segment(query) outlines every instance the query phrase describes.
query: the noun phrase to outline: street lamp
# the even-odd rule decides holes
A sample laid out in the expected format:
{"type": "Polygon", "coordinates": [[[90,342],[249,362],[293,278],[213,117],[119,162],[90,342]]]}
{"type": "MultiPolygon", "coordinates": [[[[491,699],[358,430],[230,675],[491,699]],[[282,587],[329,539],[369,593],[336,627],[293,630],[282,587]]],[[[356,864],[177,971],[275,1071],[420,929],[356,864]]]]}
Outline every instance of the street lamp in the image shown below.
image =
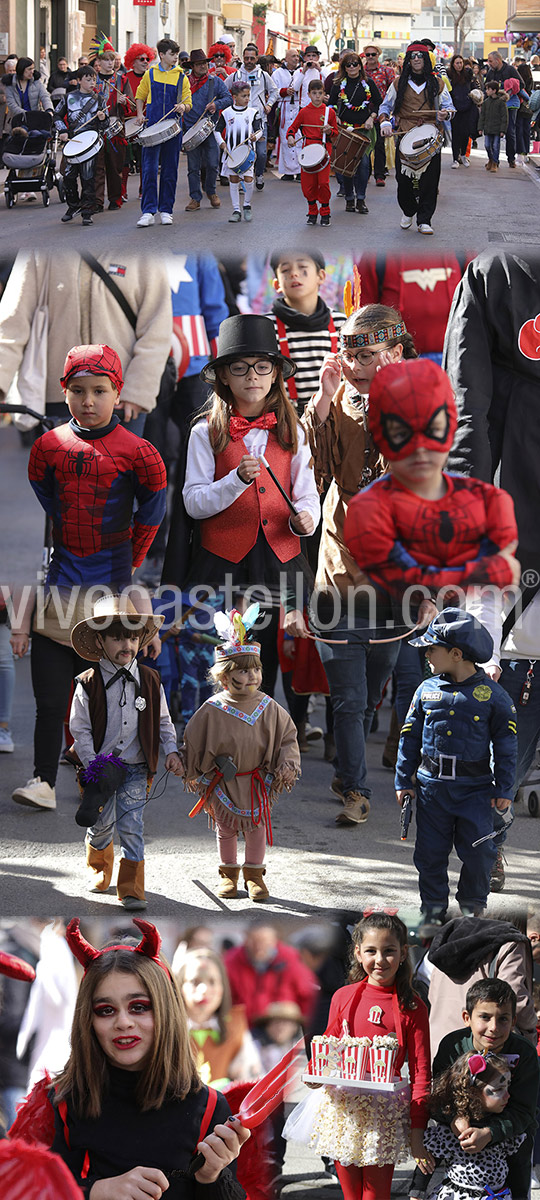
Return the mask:
{"type": "Polygon", "coordinates": [[[169,4],[168,0],[161,0],[160,5],[160,18],[164,26],[167,21],[169,16],[169,4]]]}

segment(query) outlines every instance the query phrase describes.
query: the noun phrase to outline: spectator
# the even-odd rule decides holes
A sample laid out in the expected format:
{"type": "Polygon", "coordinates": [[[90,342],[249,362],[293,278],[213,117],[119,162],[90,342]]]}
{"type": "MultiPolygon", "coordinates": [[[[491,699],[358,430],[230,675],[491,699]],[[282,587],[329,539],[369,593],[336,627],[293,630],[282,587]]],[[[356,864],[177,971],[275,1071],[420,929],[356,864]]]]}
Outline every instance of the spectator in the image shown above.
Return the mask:
{"type": "MultiPolygon", "coordinates": [[[[488,55],[488,70],[486,76],[486,83],[493,79],[497,80],[501,89],[505,80],[513,78],[519,81],[521,87],[522,80],[517,70],[508,63],[504,62],[501,55],[497,52],[493,52],[488,55]]],[[[517,109],[509,109],[509,121],[506,136],[506,150],[509,167],[515,168],[516,144],[516,121],[517,109]]]]}
{"type": "Polygon", "coordinates": [[[47,86],[47,90],[51,93],[56,89],[61,88],[65,88],[68,81],[71,77],[72,73],[69,68],[67,59],[64,55],[57,59],[57,66],[51,73],[47,86]]]}
{"type": "Polygon", "coordinates": [[[34,69],[34,61],[30,58],[24,57],[18,59],[15,71],[10,77],[5,76],[3,80],[8,108],[12,118],[16,117],[20,119],[26,112],[40,110],[53,111],[53,103],[40,77],[40,73],[34,69]]]}
{"type": "Polygon", "coordinates": [[[316,999],[317,981],[312,971],[304,965],[297,951],[279,940],[276,929],[272,925],[254,924],[246,932],[243,945],[232,949],[225,954],[225,964],[229,977],[233,1004],[244,1003],[250,1027],[272,1002],[292,1001],[299,1005],[304,1021],[309,1018],[316,999]]]}

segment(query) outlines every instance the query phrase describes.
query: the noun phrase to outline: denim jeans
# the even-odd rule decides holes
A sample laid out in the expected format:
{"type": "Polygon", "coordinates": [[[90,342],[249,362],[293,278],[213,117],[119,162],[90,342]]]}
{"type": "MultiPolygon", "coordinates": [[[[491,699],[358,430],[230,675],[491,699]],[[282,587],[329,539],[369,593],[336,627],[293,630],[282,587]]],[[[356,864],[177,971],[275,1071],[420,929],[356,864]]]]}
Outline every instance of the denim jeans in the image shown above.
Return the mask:
{"type": "MultiPolygon", "coordinates": [[[[526,705],[520,705],[519,701],[529,667],[529,660],[509,660],[501,659],[502,672],[499,681],[500,685],[508,692],[516,707],[517,739],[517,762],[515,784],[516,792],[522,783],[532,764],[540,734],[540,661],[535,664],[531,691],[526,705]]],[[[494,827],[500,830],[495,840],[496,847],[500,848],[505,842],[509,827],[503,825],[501,817],[495,812],[494,827]]]]}
{"type": "Polygon", "coordinates": [[[364,200],[370,173],[370,157],[367,152],[361,159],[354,176],[343,176],[343,183],[346,199],[350,200],[355,198],[364,200]]]}
{"type": "Polygon", "coordinates": [[[102,850],[112,841],[115,824],[122,851],[122,856],[137,862],[144,860],[144,811],[146,796],[148,770],[146,764],[133,764],[128,766],[127,774],[124,781],[113,795],[107,802],[94,825],[87,830],[87,840],[95,849],[102,850]]]}
{"type": "Polygon", "coordinates": [[[516,132],[517,108],[508,108],[508,127],[506,133],[506,150],[508,162],[514,162],[516,153],[516,132]]]}
{"type": "Polygon", "coordinates": [[[395,708],[400,726],[403,724],[416,689],[421,684],[423,677],[423,653],[421,649],[410,645],[408,641],[401,642],[398,657],[394,671],[395,687],[395,708]]]}
{"type": "Polygon", "coordinates": [[[484,134],[484,142],[486,151],[490,160],[494,162],[497,166],[499,165],[500,145],[500,134],[484,134]]]}
{"type": "Polygon", "coordinates": [[[7,623],[0,625],[0,722],[9,724],[11,720],[13,699],[15,683],[15,671],[13,655],[10,643],[10,629],[7,623]]]}
{"type": "Polygon", "coordinates": [[[205,192],[210,197],[216,193],[216,185],[219,161],[219,149],[215,138],[212,133],[205,141],[187,154],[188,168],[188,182],[190,197],[200,202],[202,198],[201,177],[201,168],[204,167],[206,172],[205,181],[205,192]]]}
{"type": "MultiPolygon", "coordinates": [[[[400,643],[369,645],[369,638],[375,634],[373,630],[357,621],[354,627],[348,628],[347,618],[343,617],[329,632],[321,631],[321,637],[344,638],[336,646],[320,642],[316,643],[328,680],[334,718],[334,733],[337,755],[337,766],[344,791],[356,790],[368,798],[372,791],[367,784],[367,772],[365,740],[370,729],[375,709],[380,700],[384,686],[394,668],[400,648],[400,643]]],[[[320,631],[314,625],[315,633],[320,631]]]]}
{"type": "Polygon", "coordinates": [[[266,167],[267,151],[267,131],[266,122],[265,122],[263,135],[255,144],[256,155],[255,166],[255,175],[256,179],[262,179],[266,167]]]}

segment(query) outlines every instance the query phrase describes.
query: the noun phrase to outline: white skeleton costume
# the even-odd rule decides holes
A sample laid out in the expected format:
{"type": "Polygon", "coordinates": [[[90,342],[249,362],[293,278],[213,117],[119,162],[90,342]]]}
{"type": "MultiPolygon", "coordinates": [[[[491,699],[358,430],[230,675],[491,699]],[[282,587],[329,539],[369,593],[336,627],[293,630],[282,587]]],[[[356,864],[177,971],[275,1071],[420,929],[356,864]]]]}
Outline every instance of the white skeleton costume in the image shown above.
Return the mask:
{"type": "MultiPolygon", "coordinates": [[[[279,150],[277,164],[279,173],[297,175],[300,171],[296,147],[287,146],[286,132],[294,120],[300,108],[298,95],[295,91],[293,96],[280,96],[279,150]]],[[[272,78],[279,91],[292,85],[293,74],[283,65],[274,71],[272,78]]]]}

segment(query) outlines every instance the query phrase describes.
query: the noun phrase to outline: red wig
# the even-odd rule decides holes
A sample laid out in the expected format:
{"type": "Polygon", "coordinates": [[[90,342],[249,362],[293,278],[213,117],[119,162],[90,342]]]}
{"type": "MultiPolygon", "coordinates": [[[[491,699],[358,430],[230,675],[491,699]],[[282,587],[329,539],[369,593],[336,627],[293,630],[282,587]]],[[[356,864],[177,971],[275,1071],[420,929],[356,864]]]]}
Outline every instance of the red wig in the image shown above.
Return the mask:
{"type": "Polygon", "coordinates": [[[208,51],[208,57],[211,61],[217,53],[221,53],[225,56],[225,61],[227,65],[231,62],[232,56],[232,52],[229,46],[225,43],[217,42],[210,47],[208,51]]]}
{"type": "Polygon", "coordinates": [[[141,54],[147,54],[151,63],[157,56],[156,51],[154,48],[142,43],[134,43],[127,50],[124,57],[124,64],[127,70],[132,70],[134,62],[141,54]]]}

